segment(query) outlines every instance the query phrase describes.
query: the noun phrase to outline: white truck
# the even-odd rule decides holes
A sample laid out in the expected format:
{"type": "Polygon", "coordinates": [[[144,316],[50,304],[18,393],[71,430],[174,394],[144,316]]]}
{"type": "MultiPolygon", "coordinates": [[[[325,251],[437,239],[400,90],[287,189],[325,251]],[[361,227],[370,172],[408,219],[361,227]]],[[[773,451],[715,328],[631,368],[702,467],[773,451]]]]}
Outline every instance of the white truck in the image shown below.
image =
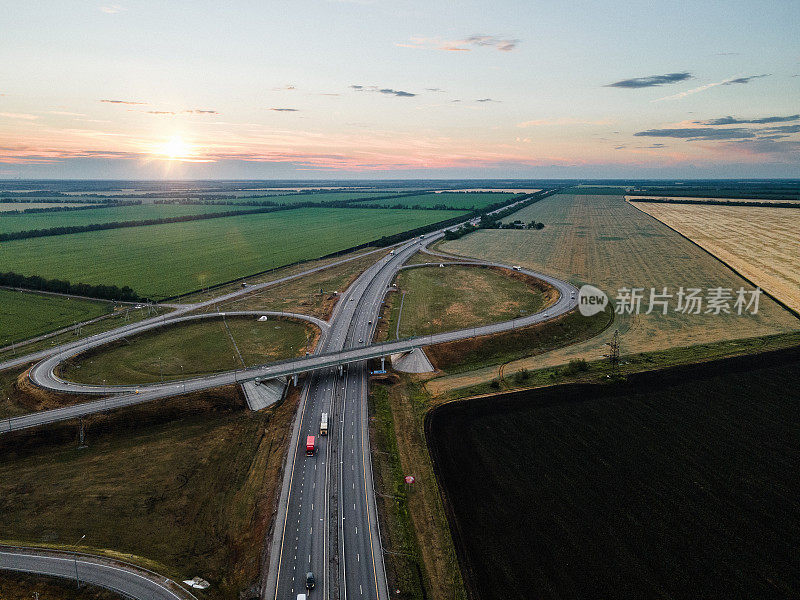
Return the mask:
{"type": "Polygon", "coordinates": [[[328,413],[322,413],[319,432],[319,436],[328,436],[328,413]]]}

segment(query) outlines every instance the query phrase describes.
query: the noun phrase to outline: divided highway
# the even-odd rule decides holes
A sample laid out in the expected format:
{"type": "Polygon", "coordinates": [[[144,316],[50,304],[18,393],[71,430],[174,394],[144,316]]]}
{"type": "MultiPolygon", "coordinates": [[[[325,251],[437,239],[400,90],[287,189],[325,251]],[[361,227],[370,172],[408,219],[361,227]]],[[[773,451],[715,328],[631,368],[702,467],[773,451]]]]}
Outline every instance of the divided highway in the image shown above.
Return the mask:
{"type": "MultiPolygon", "coordinates": [[[[337,361],[313,373],[303,393],[285,471],[285,488],[282,492],[262,597],[266,600],[292,598],[305,591],[306,573],[313,573],[323,597],[388,600],[373,490],[367,411],[368,376],[364,359],[355,356],[352,364],[339,369],[337,361]],[[318,436],[322,412],[329,415],[329,436],[318,436]],[[316,436],[316,455],[306,456],[307,436],[316,436]]],[[[322,344],[321,356],[340,356],[343,352],[363,350],[372,337],[383,297],[395,272],[418,248],[413,242],[384,258],[360,275],[342,296],[333,315],[331,329],[322,344]]]]}
{"type": "MultiPolygon", "coordinates": [[[[546,321],[568,312],[577,306],[577,288],[566,282],[544,274],[524,269],[519,270],[524,273],[547,282],[558,290],[559,298],[555,303],[541,312],[504,322],[378,344],[369,344],[370,335],[359,336],[363,343],[328,347],[318,354],[235,371],[230,371],[191,379],[139,386],[103,386],[72,383],[59,378],[52,372],[62,360],[91,348],[125,336],[164,326],[170,319],[161,317],[95,336],[83,342],[63,347],[37,364],[31,371],[31,379],[38,385],[51,390],[70,393],[102,395],[115,394],[101,399],[62,408],[38,412],[0,420],[0,433],[62,421],[148,401],[259,378],[284,377],[408,351],[424,346],[502,332],[546,321]]],[[[394,254],[383,258],[363,273],[347,293],[344,314],[349,314],[350,293],[357,293],[376,272],[381,271],[385,287],[374,290],[380,293],[381,301],[394,275],[408,257],[420,248],[420,244],[415,242],[401,247],[394,254]]],[[[508,265],[479,261],[472,263],[511,269],[508,265]]],[[[427,244],[439,238],[440,234],[429,238],[427,244]]],[[[236,292],[225,297],[234,297],[242,292],[236,292]]],[[[335,316],[333,328],[339,319],[335,316]]],[[[203,305],[214,304],[210,300],[203,305]]]]}
{"type": "MultiPolygon", "coordinates": [[[[133,405],[148,401],[240,382],[253,379],[282,377],[390,355],[429,345],[504,332],[553,319],[577,307],[577,288],[568,283],[546,275],[522,268],[521,272],[540,279],[555,287],[559,293],[558,301],[541,312],[504,322],[378,344],[359,344],[304,357],[277,362],[255,367],[167,383],[136,386],[101,386],[75,383],[64,381],[54,375],[53,370],[61,361],[88,348],[101,345],[118,334],[111,333],[103,341],[84,344],[59,352],[36,365],[31,371],[31,378],[37,385],[60,392],[101,395],[118,394],[97,400],[57,409],[38,412],[0,420],[0,433],[72,419],[104,411],[133,405]]],[[[140,326],[136,332],[162,326],[164,322],[160,321],[140,326]]],[[[485,265],[512,268],[498,263],[476,262],[485,265]]],[[[399,266],[392,260],[396,272],[399,266]]],[[[358,339],[370,340],[369,336],[358,339]]],[[[413,253],[417,248],[411,247],[413,253]]]]}
{"type": "MultiPolygon", "coordinates": [[[[294,313],[290,316],[309,320],[322,329],[321,341],[312,355],[250,368],[167,383],[137,386],[94,386],[63,381],[53,373],[58,364],[67,358],[122,337],[184,320],[214,317],[218,314],[184,315],[189,312],[332,266],[319,267],[266,284],[254,285],[199,304],[182,306],[169,315],[150,319],[51,350],[0,364],[1,369],[41,359],[30,371],[31,380],[45,388],[65,392],[100,395],[105,397],[77,405],[0,420],[0,433],[52,423],[153,400],[254,379],[287,376],[308,372],[293,426],[291,446],[286,458],[283,485],[261,592],[263,600],[293,599],[305,591],[306,573],[313,572],[316,580],[315,595],[328,599],[389,600],[372,477],[369,441],[367,360],[438,343],[498,333],[552,319],[577,307],[577,289],[570,284],[538,272],[516,269],[551,284],[560,293],[556,302],[541,312],[505,322],[379,344],[371,344],[384,297],[398,271],[414,253],[444,235],[440,232],[402,244],[364,271],[341,296],[329,323],[294,313]],[[329,414],[329,435],[319,437],[321,413],[329,414]],[[316,455],[306,456],[306,437],[316,436],[316,455]]],[[[136,598],[173,598],[160,592],[125,593],[136,598]]],[[[13,568],[16,560],[0,554],[0,568],[13,568]]],[[[55,568],[58,562],[31,566],[31,572],[55,568]]],[[[481,261],[462,261],[469,264],[512,268],[506,265],[481,261]]],[[[277,313],[253,312],[229,312],[225,315],[277,313]]]]}

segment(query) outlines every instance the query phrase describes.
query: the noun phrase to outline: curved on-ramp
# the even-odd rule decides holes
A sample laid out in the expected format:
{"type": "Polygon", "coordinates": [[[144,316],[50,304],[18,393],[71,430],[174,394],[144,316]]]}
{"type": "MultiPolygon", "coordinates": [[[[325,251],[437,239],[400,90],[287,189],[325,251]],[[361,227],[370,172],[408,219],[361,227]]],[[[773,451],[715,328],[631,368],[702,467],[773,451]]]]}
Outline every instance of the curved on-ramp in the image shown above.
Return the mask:
{"type": "Polygon", "coordinates": [[[172,580],[163,576],[135,565],[95,555],[37,548],[0,546],[0,569],[75,580],[82,584],[88,583],[105,588],[136,600],[197,600],[195,596],[172,580]]]}
{"type": "MultiPolygon", "coordinates": [[[[137,386],[102,386],[78,384],[61,380],[52,372],[63,359],[113,340],[117,336],[108,336],[101,341],[71,349],[63,353],[54,355],[38,363],[31,371],[31,379],[39,386],[59,392],[91,394],[117,394],[102,399],[66,407],[8,418],[0,422],[0,433],[63,421],[144,402],[259,378],[271,378],[287,376],[412,350],[419,347],[505,332],[550,320],[577,308],[577,288],[569,283],[548,275],[526,269],[514,269],[519,272],[541,280],[555,288],[559,294],[557,301],[540,312],[507,321],[446,332],[369,345],[342,351],[323,353],[185,380],[174,380],[168,383],[137,386]]],[[[513,269],[507,265],[481,261],[468,261],[473,264],[513,269]]],[[[148,324],[136,330],[138,332],[173,322],[174,318],[155,324],[148,324]]],[[[129,329],[118,337],[131,334],[129,329]]],[[[265,311],[255,314],[270,314],[265,311]]],[[[215,312],[207,316],[217,316],[215,312]]]]}

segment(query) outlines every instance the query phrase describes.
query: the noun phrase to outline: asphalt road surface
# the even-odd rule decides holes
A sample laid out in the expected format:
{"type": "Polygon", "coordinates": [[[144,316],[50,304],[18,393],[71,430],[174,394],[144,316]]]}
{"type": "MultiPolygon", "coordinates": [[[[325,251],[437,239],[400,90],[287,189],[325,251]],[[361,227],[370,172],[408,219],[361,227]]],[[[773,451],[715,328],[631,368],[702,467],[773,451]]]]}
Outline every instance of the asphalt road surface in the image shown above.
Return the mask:
{"type": "MultiPolygon", "coordinates": [[[[502,332],[550,320],[577,307],[577,289],[568,283],[541,273],[521,269],[520,272],[539,278],[553,286],[559,291],[559,299],[552,305],[538,313],[504,322],[378,344],[368,344],[371,335],[355,336],[363,342],[325,346],[322,352],[309,356],[272,363],[265,365],[161,384],[127,386],[79,384],[62,380],[52,372],[61,361],[85,350],[131,334],[162,326],[170,320],[162,317],[103,334],[102,339],[91,339],[85,343],[72,344],[39,362],[31,371],[31,379],[39,386],[59,392],[107,396],[97,400],[52,410],[38,412],[0,420],[0,433],[67,420],[143,402],[226,385],[256,378],[282,377],[322,369],[411,350],[423,346],[502,332]]],[[[384,257],[364,272],[343,296],[345,302],[340,302],[342,317],[334,316],[332,330],[344,326],[336,322],[351,323],[353,313],[366,286],[379,273],[383,288],[376,284],[372,289],[371,301],[378,307],[393,277],[404,261],[422,246],[415,241],[396,249],[395,254],[384,257]]],[[[509,268],[509,266],[490,262],[474,261],[474,263],[509,268]]],[[[426,244],[441,236],[430,237],[426,244]]],[[[367,317],[364,321],[375,320],[367,317]]]]}
{"type": "Polygon", "coordinates": [[[18,548],[2,547],[0,551],[0,569],[46,575],[75,580],[77,575],[76,585],[89,583],[115,591],[128,597],[144,600],[197,600],[194,596],[169,579],[138,567],[94,556],[28,548],[18,548]]]}
{"type": "MultiPolygon", "coordinates": [[[[271,282],[251,286],[199,304],[180,306],[171,314],[139,322],[83,340],[0,364],[0,370],[40,360],[31,371],[31,380],[43,387],[63,392],[114,395],[78,405],[0,420],[0,433],[65,420],[138,403],[248,380],[311,372],[304,385],[286,463],[285,474],[262,592],[264,600],[292,598],[305,591],[306,572],[313,571],[318,586],[314,590],[326,599],[389,600],[374,494],[368,428],[368,381],[366,360],[427,345],[507,331],[554,318],[577,307],[577,289],[565,282],[527,269],[522,272],[546,281],[559,291],[559,300],[542,312],[510,321],[381,344],[371,344],[381,304],[398,270],[416,251],[442,236],[441,232],[402,244],[364,271],[341,296],[330,323],[316,322],[322,331],[321,341],[313,355],[272,364],[169,383],[140,386],[92,386],[63,381],[54,375],[54,368],[63,360],[89,348],[186,318],[183,314],[332,266],[319,267],[271,282]],[[329,414],[329,435],[319,437],[319,425],[323,411],[329,414]],[[306,437],[316,436],[315,455],[306,456],[306,437]]],[[[191,597],[173,589],[174,583],[142,576],[132,568],[110,566],[91,558],[78,557],[77,562],[80,578],[136,598],[170,599],[191,597]]],[[[8,551],[0,553],[0,567],[67,577],[68,564],[77,561],[53,553],[8,551]]],[[[464,261],[475,265],[510,266],[480,261],[464,261]]]]}

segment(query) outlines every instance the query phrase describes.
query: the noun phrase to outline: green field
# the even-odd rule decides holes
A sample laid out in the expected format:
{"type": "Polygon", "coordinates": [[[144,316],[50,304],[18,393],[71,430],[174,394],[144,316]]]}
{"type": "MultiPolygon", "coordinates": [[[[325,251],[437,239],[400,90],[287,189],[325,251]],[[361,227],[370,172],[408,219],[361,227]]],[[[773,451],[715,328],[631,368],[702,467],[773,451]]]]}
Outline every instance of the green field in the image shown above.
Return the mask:
{"type": "Polygon", "coordinates": [[[526,281],[495,269],[461,266],[407,268],[397,276],[399,292],[392,296],[389,315],[389,339],[394,339],[397,329],[398,316],[400,321],[400,338],[448,331],[507,320],[537,312],[546,305],[544,292],[526,281]],[[399,309],[402,300],[402,315],[399,309]]]}
{"type": "Polygon", "coordinates": [[[5,212],[19,211],[23,211],[27,209],[37,209],[61,207],[75,207],[88,205],[84,203],[62,203],[26,202],[4,202],[0,198],[0,217],[6,217],[5,212]]]}
{"type": "MultiPolygon", "coordinates": [[[[239,198],[238,201],[243,203],[268,201],[280,204],[293,204],[306,202],[323,203],[330,202],[347,201],[366,198],[387,196],[392,194],[392,192],[372,192],[325,192],[305,193],[301,194],[297,193],[275,196],[269,196],[246,198],[239,198]]],[[[250,192],[254,195],[258,192],[250,192]]]]}
{"type": "MultiPolygon", "coordinates": [[[[381,256],[387,254],[389,250],[385,250],[381,253],[372,253],[345,263],[265,288],[256,292],[239,296],[231,300],[204,308],[206,312],[218,310],[228,311],[247,310],[261,310],[295,312],[327,319],[339,298],[334,292],[346,290],[359,274],[378,261],[381,256]]],[[[211,290],[215,294],[224,293],[223,289],[211,290]]],[[[310,262],[306,267],[312,267],[310,262]]]]}
{"type": "Polygon", "coordinates": [[[214,318],[195,322],[188,322],[150,331],[70,360],[61,371],[61,376],[69,380],[86,383],[134,384],[149,383],[242,368],[302,355],[309,347],[314,334],[311,327],[301,322],[271,319],[261,323],[254,317],[236,317],[223,320],[214,318]]]}
{"type": "Polygon", "coordinates": [[[314,258],[374,240],[381,237],[445,220],[461,214],[456,211],[304,208],[297,210],[92,232],[7,242],[0,246],[0,261],[4,269],[20,273],[87,283],[129,286],[141,295],[164,298],[302,260],[314,258]]]}
{"type": "Polygon", "coordinates": [[[141,205],[101,208],[43,213],[0,215],[0,233],[7,233],[20,231],[58,227],[84,226],[91,224],[159,219],[189,215],[227,212],[239,210],[247,210],[247,207],[206,205],[166,205],[145,204],[141,205]]]}
{"type": "Polygon", "coordinates": [[[400,205],[411,208],[413,207],[430,208],[444,206],[450,209],[469,210],[478,210],[500,202],[509,203],[520,194],[487,192],[442,192],[381,200],[366,203],[379,204],[383,206],[393,206],[400,205]]]}
{"type": "Polygon", "coordinates": [[[106,302],[85,300],[0,289],[0,346],[4,346],[100,316],[109,312],[110,304],[106,302]]]}
{"type": "Polygon", "coordinates": [[[429,415],[426,431],[442,492],[451,510],[451,526],[473,596],[487,600],[513,598],[603,598],[608,600],[638,598],[796,598],[800,585],[795,552],[800,531],[800,479],[797,468],[797,433],[800,422],[800,350],[796,349],[636,375],[619,384],[558,386],[443,405],[429,415]]]}

